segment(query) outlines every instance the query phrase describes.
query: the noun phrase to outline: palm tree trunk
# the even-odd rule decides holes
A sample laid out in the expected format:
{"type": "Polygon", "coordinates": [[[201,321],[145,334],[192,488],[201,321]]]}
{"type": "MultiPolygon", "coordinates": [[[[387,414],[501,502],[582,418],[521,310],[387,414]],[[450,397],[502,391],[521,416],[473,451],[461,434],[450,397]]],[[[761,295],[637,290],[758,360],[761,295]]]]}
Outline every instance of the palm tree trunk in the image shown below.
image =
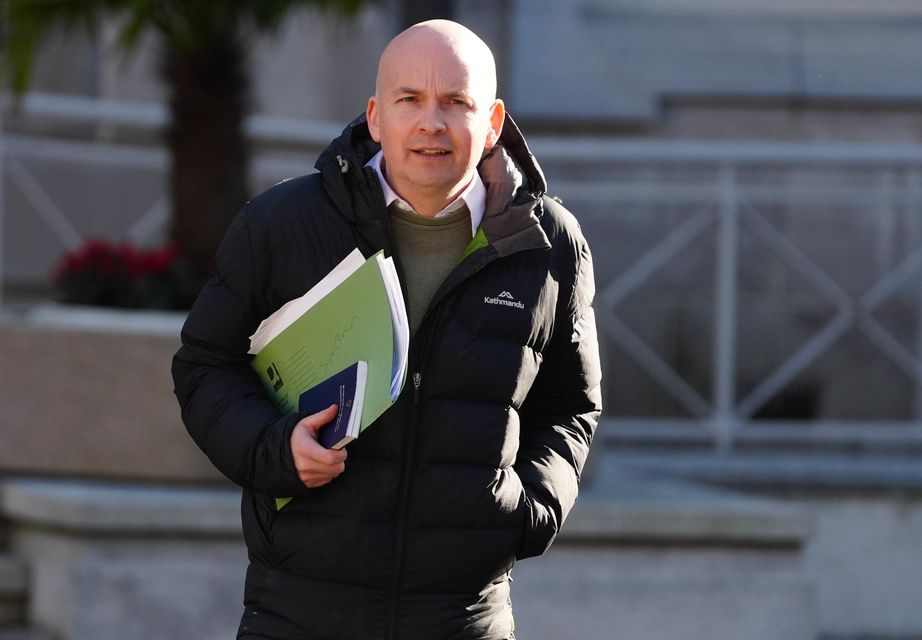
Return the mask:
{"type": "Polygon", "coordinates": [[[171,159],[170,188],[173,206],[171,237],[202,275],[210,271],[214,254],[232,218],[246,200],[248,150],[243,126],[248,104],[248,90],[245,54],[238,40],[231,37],[219,37],[198,45],[191,51],[167,46],[163,69],[170,91],[171,124],[166,132],[171,159]]]}

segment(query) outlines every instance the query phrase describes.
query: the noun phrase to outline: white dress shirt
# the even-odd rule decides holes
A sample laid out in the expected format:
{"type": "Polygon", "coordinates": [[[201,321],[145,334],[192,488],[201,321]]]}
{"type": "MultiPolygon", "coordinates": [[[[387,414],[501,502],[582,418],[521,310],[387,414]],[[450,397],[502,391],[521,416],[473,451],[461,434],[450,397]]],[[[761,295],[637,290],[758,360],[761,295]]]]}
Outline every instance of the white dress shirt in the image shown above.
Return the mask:
{"type": "MultiPolygon", "coordinates": [[[[472,236],[476,235],[485,211],[486,189],[476,169],[473,178],[466,188],[460,193],[458,197],[434,216],[440,217],[458,210],[465,203],[470,211],[472,236]]],[[[374,169],[378,177],[387,207],[396,201],[398,206],[404,210],[416,213],[410,204],[401,198],[391,187],[388,183],[381,168],[381,163],[383,159],[383,152],[379,151],[364,165],[374,169]]]]}

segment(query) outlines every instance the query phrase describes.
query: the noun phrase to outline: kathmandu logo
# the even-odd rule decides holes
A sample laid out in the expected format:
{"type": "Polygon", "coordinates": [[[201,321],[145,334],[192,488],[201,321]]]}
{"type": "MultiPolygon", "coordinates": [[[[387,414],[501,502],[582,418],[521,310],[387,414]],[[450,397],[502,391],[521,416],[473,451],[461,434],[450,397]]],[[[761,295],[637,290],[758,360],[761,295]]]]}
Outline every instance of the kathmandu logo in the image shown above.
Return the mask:
{"type": "Polygon", "coordinates": [[[508,291],[503,291],[494,297],[484,296],[484,303],[489,304],[518,308],[524,310],[525,306],[522,302],[515,300],[513,295],[508,291]]]}

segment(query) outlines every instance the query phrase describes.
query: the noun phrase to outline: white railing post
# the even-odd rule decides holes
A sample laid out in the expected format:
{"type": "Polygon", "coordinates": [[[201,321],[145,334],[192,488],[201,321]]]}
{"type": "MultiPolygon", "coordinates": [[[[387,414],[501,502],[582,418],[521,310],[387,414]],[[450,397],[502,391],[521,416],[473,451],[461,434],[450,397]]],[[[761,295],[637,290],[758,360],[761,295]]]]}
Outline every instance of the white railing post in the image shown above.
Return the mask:
{"type": "Polygon", "coordinates": [[[897,261],[896,254],[896,246],[898,229],[895,196],[895,170],[890,167],[884,167],[877,177],[878,207],[873,219],[877,222],[876,270],[874,277],[879,278],[892,269],[897,261]]]}
{"type": "MultiPolygon", "coordinates": [[[[922,246],[922,181],[919,168],[911,166],[906,173],[906,183],[904,205],[904,212],[907,225],[907,234],[912,247],[922,246]]],[[[922,286],[917,285],[916,290],[918,296],[916,305],[915,352],[916,367],[914,403],[914,418],[922,424],[922,286]]],[[[916,275],[917,281],[922,279],[922,272],[916,275]]]]}
{"type": "Polygon", "coordinates": [[[717,451],[728,452],[732,445],[737,420],[735,412],[736,338],[737,276],[739,221],[740,212],[736,169],[733,164],[727,163],[720,166],[718,178],[719,200],[720,204],[716,264],[715,287],[714,360],[713,366],[714,374],[713,388],[714,422],[717,451]]]}

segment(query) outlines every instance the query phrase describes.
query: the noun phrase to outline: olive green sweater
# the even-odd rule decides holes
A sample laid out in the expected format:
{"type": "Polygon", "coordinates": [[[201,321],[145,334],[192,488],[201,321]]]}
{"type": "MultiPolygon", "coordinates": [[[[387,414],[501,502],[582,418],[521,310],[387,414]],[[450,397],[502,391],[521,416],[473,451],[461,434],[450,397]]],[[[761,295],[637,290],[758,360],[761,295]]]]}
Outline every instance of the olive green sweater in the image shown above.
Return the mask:
{"type": "Polygon", "coordinates": [[[411,335],[415,333],[435,293],[448,275],[458,263],[465,249],[471,240],[471,227],[470,212],[466,205],[451,213],[438,217],[426,217],[405,210],[394,203],[387,208],[396,242],[396,249],[402,265],[409,304],[407,309],[411,335]]]}

